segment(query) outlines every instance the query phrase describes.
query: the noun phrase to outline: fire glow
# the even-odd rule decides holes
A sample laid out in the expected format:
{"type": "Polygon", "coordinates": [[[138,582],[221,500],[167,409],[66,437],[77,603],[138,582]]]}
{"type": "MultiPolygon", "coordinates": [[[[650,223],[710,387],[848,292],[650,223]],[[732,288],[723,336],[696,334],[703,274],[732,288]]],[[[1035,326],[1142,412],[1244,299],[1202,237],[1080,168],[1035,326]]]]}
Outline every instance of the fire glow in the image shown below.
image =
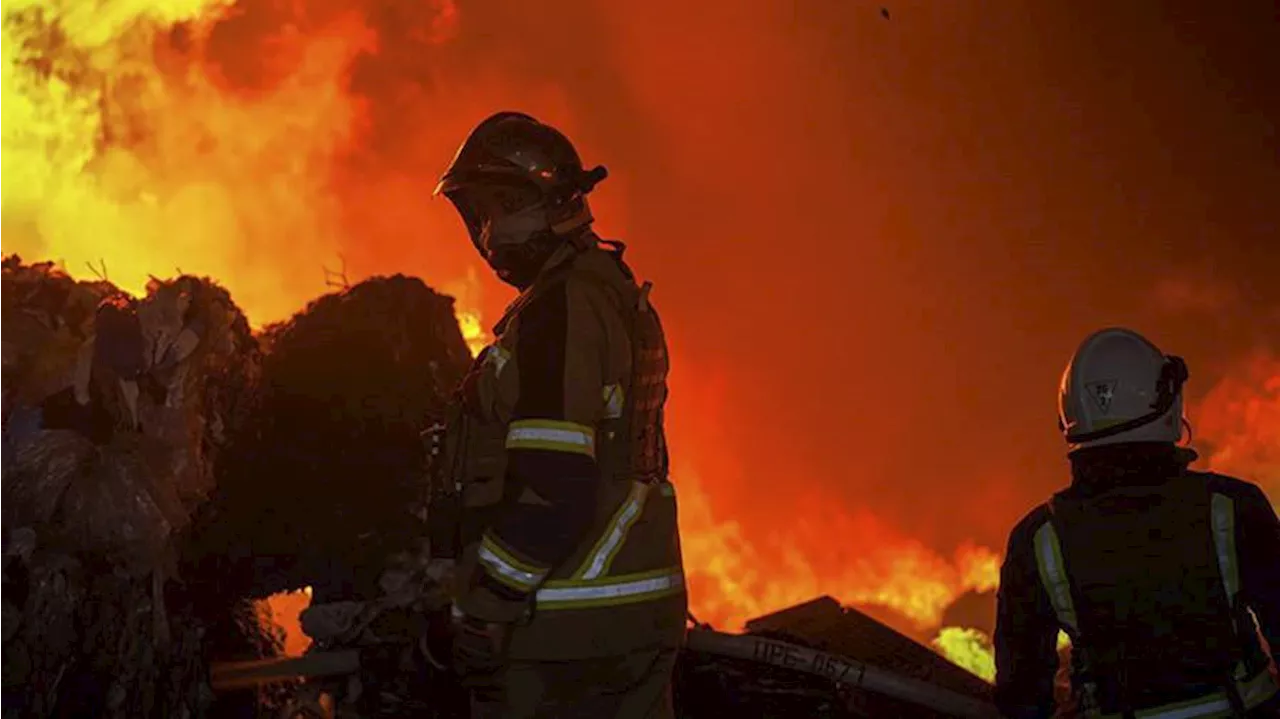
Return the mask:
{"type": "MultiPolygon", "coordinates": [[[[151,274],[194,273],[213,277],[226,286],[256,326],[281,320],[330,287],[334,271],[347,283],[379,271],[416,273],[457,298],[457,318],[473,353],[489,341],[482,271],[456,224],[431,225],[442,214],[422,215],[433,177],[475,114],[446,112],[420,118],[424,133],[432,133],[434,168],[384,164],[367,146],[372,114],[370,95],[350,91],[357,60],[379,51],[379,38],[358,12],[319,0],[283,9],[255,0],[105,0],[98,2],[15,0],[4,5],[3,86],[3,248],[32,260],[55,259],[80,278],[102,273],[120,287],[138,293],[151,274]],[[344,253],[359,247],[373,248],[353,257],[349,277],[344,253]]],[[[848,603],[887,607],[908,620],[919,633],[936,635],[939,649],[974,672],[989,674],[988,641],[972,628],[940,628],[946,608],[965,592],[990,592],[998,583],[999,553],[973,543],[943,556],[870,513],[842,512],[835,496],[814,499],[825,509],[781,526],[777,537],[750,536],[717,506],[718,467],[676,459],[684,544],[694,615],[723,628],[738,629],[746,619],[826,593],[848,603]]],[[[1275,491],[1280,480],[1280,369],[1262,357],[1251,368],[1250,381],[1216,390],[1204,401],[1200,433],[1220,448],[1209,458],[1212,468],[1241,471],[1275,491]]],[[[459,31],[460,14],[448,0],[420,3],[430,15],[422,43],[440,42],[459,31]]],[[[294,595],[271,602],[277,616],[294,616],[306,601],[294,595]]],[[[295,622],[286,621],[291,652],[305,646],[295,622]]]]}
{"type": "MultiPolygon", "coordinates": [[[[0,217],[4,249],[32,258],[55,258],[74,276],[104,275],[121,288],[139,292],[151,274],[190,273],[209,275],[225,285],[257,325],[282,319],[330,288],[338,266],[343,284],[361,279],[348,274],[343,252],[368,233],[395,234],[364,222],[377,209],[408,223],[422,223],[407,207],[374,207],[391,195],[419,201],[430,195],[431,174],[407,181],[396,171],[373,175],[379,192],[370,192],[369,170],[360,168],[371,98],[347,91],[356,59],[378,49],[378,38],[357,14],[312,2],[289,18],[265,3],[231,4],[223,0],[112,0],[99,3],[4,0],[0,49],[0,217]],[[257,56],[238,50],[237,43],[260,50],[257,56]]],[[[945,559],[868,518],[837,517],[826,532],[878,536],[878,550],[820,563],[800,545],[764,548],[714,509],[714,477],[680,466],[685,551],[695,615],[724,628],[740,628],[745,619],[821,594],[894,608],[921,628],[936,627],[946,606],[964,591],[992,589],[997,579],[997,555],[973,545],[945,559]]],[[[487,341],[475,261],[431,280],[458,298],[457,315],[473,353],[487,341]]],[[[437,2],[430,37],[447,37],[458,17],[451,3],[437,2]]],[[[284,595],[270,602],[277,617],[296,617],[307,595],[284,595]]],[[[354,268],[415,272],[390,253],[354,268]]],[[[306,646],[294,620],[286,620],[291,652],[306,646]]],[[[380,237],[383,248],[420,239],[398,227],[402,237],[380,237]]],[[[438,232],[457,243],[458,227],[450,225],[438,232]]],[[[447,159],[449,147],[441,146],[435,160],[447,159]]]]}

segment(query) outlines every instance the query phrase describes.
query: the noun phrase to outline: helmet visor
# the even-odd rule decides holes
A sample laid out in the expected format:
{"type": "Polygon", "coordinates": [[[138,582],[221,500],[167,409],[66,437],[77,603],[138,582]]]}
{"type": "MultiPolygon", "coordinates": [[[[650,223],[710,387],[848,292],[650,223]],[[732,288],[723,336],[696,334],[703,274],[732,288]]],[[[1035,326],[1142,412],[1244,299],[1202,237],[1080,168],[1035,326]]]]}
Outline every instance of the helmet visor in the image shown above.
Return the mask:
{"type": "Polygon", "coordinates": [[[541,206],[542,198],[540,191],[531,183],[516,181],[510,178],[499,178],[495,181],[465,185],[448,192],[446,196],[451,200],[467,228],[471,241],[481,255],[488,258],[497,246],[504,244],[519,244],[538,232],[546,229],[546,218],[541,206]]]}

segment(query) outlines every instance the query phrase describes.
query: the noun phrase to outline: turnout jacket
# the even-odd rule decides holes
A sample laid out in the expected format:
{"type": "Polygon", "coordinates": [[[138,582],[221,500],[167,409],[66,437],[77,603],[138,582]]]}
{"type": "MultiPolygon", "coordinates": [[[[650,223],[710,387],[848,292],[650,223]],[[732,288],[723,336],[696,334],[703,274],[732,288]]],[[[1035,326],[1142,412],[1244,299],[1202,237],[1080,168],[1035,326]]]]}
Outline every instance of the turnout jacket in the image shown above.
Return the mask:
{"type": "Polygon", "coordinates": [[[570,246],[552,260],[536,281],[514,301],[495,328],[496,341],[479,355],[462,387],[457,414],[451,418],[445,444],[446,480],[429,514],[444,523],[432,531],[437,556],[458,554],[455,608],[482,620],[514,623],[509,651],[512,659],[561,660],[620,655],[645,647],[676,646],[683,640],[687,606],[678,532],[675,491],[668,479],[663,417],[669,361],[660,321],[648,298],[648,285],[639,287],[617,251],[605,250],[592,235],[586,246],[570,246]]]}
{"type": "Polygon", "coordinates": [[[1277,688],[1256,634],[1262,634],[1274,655],[1280,648],[1280,527],[1274,509],[1257,486],[1227,476],[1187,471],[1184,465],[1169,473],[1139,472],[1103,487],[1078,482],[1026,516],[1011,533],[1001,576],[995,637],[997,703],[1005,717],[1050,717],[1054,710],[1053,679],[1059,664],[1055,643],[1060,628],[1072,639],[1071,681],[1074,701],[1081,716],[1172,718],[1238,716],[1275,700],[1277,688]]]}

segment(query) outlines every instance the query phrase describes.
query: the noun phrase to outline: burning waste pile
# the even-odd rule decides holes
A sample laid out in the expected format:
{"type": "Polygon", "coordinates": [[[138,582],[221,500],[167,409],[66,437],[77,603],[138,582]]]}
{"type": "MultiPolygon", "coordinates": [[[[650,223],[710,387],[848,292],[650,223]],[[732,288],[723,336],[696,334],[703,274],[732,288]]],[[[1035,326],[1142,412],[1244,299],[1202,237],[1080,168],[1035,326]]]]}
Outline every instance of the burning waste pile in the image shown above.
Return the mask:
{"type": "MultiPolygon", "coordinates": [[[[168,600],[181,576],[178,546],[193,517],[212,490],[229,441],[249,415],[261,359],[245,318],[224,290],[209,281],[187,276],[151,283],[144,298],[132,299],[106,282],[76,282],[48,264],[27,265],[12,256],[3,265],[3,333],[4,716],[42,716],[57,712],[115,716],[187,716],[198,710],[205,623],[188,616],[185,602],[168,600]]],[[[231,617],[238,609],[224,601],[223,616],[231,617]]]]}
{"type": "Polygon", "coordinates": [[[312,586],[314,603],[322,603],[376,591],[384,560],[409,548],[423,533],[425,447],[422,434],[442,412],[471,361],[453,313],[452,299],[434,292],[418,279],[396,276],[371,279],[314,301],[291,320],[266,327],[259,337],[264,353],[257,414],[241,434],[191,548],[194,563],[226,565],[205,573],[261,596],[312,586]]]}
{"type": "Polygon", "coordinates": [[[439,411],[470,360],[448,299],[405,277],[375,279],[315,301],[298,316],[255,337],[227,292],[208,280],[186,276],[150,284],[144,297],[133,299],[106,282],[76,282],[48,263],[31,265],[9,256],[3,273],[4,716],[218,716],[283,703],[289,686],[215,699],[208,684],[210,659],[254,659],[280,654],[283,636],[256,614],[252,600],[286,589],[314,586],[318,603],[372,599],[404,572],[380,575],[393,557],[409,568],[421,517],[418,479],[426,456],[419,433],[439,411]]]}
{"type": "MultiPolygon", "coordinates": [[[[265,351],[259,413],[237,447],[189,548],[191,561],[212,590],[259,598],[310,587],[311,604],[301,619],[314,649],[359,647],[359,680],[354,667],[338,666],[337,687],[311,681],[298,701],[303,706],[321,690],[343,697],[350,705],[375,706],[392,715],[439,709],[444,688],[423,665],[416,639],[423,634],[422,617],[447,607],[447,597],[426,571],[425,521],[427,449],[423,435],[442,413],[472,360],[448,296],[437,294],[418,279],[397,276],[371,279],[317,299],[290,321],[267,327],[259,336],[265,351]]],[[[223,687],[250,686],[261,679],[240,681],[224,674],[213,678],[223,687]]],[[[323,655],[315,660],[320,673],[335,671],[323,655]]],[[[316,674],[314,665],[298,672],[316,674]]]]}

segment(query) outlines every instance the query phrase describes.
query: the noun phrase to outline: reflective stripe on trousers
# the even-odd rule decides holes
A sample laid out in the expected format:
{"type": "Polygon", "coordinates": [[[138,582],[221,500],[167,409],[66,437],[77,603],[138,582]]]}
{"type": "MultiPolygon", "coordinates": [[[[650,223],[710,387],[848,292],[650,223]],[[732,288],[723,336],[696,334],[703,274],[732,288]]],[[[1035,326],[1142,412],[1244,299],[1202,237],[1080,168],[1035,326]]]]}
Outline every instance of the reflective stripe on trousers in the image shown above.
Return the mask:
{"type": "MultiPolygon", "coordinates": [[[[1227,718],[1235,716],[1230,700],[1225,692],[1219,691],[1197,699],[1135,711],[1133,715],[1135,719],[1203,719],[1213,717],[1227,718]]],[[[1280,689],[1270,675],[1265,667],[1261,673],[1248,680],[1237,682],[1236,686],[1246,710],[1255,708],[1280,693],[1280,689]]],[[[1093,713],[1084,715],[1101,719],[1123,719],[1124,715],[1120,713],[1108,714],[1093,713]]]]}

